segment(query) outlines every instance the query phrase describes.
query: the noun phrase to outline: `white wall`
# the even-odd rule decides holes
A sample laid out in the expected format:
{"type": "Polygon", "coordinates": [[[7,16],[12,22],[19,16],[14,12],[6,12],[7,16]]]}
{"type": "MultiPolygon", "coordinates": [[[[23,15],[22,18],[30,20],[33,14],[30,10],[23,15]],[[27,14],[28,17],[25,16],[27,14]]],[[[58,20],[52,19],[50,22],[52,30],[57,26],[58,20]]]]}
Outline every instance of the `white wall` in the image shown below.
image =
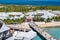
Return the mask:
{"type": "Polygon", "coordinates": [[[3,20],[8,18],[10,16],[6,13],[0,12],[0,19],[2,19],[3,20]]]}

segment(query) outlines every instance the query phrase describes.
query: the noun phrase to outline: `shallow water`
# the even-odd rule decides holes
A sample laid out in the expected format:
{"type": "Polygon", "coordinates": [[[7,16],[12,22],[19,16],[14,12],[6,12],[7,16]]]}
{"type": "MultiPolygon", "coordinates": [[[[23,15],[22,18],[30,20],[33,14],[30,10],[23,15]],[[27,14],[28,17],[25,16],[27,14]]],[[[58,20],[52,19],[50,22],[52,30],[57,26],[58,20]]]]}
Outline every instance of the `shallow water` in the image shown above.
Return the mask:
{"type": "Polygon", "coordinates": [[[39,36],[38,34],[33,40],[42,40],[39,36]]]}
{"type": "Polygon", "coordinates": [[[60,28],[45,28],[45,32],[46,31],[53,36],[58,40],[60,37],[60,28]]]}

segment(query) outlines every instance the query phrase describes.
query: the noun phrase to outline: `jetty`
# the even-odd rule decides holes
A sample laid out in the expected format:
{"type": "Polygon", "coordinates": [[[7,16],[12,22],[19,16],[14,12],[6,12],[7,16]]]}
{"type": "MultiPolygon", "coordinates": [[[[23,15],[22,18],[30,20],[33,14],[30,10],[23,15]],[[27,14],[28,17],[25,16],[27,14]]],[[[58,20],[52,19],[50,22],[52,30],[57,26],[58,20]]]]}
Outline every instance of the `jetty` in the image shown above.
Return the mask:
{"type": "Polygon", "coordinates": [[[44,29],[40,27],[37,26],[39,25],[37,25],[33,22],[29,22],[30,27],[32,28],[45,38],[47,40],[55,40],[57,39],[48,33],[49,32],[44,31],[44,29]]]}

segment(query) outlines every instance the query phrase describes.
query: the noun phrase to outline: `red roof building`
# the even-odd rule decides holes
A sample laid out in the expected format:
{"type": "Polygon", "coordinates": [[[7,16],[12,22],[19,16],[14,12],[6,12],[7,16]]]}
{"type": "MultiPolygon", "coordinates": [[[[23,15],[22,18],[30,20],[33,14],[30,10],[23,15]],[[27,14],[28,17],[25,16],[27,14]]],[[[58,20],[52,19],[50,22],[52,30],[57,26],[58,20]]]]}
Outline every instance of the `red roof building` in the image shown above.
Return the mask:
{"type": "Polygon", "coordinates": [[[34,19],[30,16],[27,16],[25,22],[32,22],[33,20],[34,19]]]}

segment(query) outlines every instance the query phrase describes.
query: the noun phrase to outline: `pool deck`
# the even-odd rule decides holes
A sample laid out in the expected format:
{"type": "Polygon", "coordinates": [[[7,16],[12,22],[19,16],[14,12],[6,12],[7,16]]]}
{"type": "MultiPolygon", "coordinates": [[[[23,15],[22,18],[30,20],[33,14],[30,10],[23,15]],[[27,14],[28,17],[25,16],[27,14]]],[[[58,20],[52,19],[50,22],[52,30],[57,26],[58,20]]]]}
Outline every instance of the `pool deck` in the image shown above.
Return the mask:
{"type": "Polygon", "coordinates": [[[48,40],[57,40],[55,38],[45,31],[44,30],[43,28],[39,27],[38,28],[38,24],[37,26],[34,22],[30,22],[29,24],[31,28],[35,29],[35,30],[45,38],[48,40]]]}

